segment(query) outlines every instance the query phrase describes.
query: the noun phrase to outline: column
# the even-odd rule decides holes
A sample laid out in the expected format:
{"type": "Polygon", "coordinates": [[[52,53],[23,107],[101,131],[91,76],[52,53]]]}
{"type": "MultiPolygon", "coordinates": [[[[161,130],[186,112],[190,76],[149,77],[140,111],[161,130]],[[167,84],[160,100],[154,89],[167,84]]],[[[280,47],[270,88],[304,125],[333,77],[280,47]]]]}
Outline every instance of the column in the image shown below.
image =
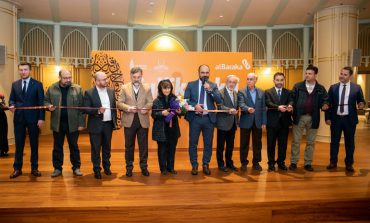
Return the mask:
{"type": "MultiPolygon", "coordinates": [[[[359,13],[357,7],[350,5],[342,5],[324,9],[316,13],[314,19],[314,63],[319,67],[318,80],[328,90],[331,84],[338,82],[338,78],[341,68],[349,65],[350,54],[353,48],[357,48],[358,26],[359,13]]],[[[325,124],[324,115],[322,112],[320,126],[317,137],[317,141],[330,142],[330,128],[325,124]]]]}

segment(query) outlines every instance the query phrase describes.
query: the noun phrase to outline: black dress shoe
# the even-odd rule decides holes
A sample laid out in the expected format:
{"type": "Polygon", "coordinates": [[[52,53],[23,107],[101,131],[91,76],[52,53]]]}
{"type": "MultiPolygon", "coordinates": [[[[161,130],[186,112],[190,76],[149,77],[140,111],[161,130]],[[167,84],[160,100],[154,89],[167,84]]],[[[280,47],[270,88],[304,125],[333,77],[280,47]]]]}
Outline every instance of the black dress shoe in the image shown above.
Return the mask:
{"type": "Polygon", "coordinates": [[[228,168],[224,166],[219,166],[218,169],[224,172],[228,172],[228,168]]]}
{"type": "Polygon", "coordinates": [[[10,175],[10,179],[16,178],[17,177],[21,175],[22,175],[22,171],[20,170],[14,170],[14,172],[10,175]]]}
{"type": "Polygon", "coordinates": [[[41,172],[36,169],[34,169],[31,171],[31,175],[35,176],[36,177],[40,177],[41,176],[41,172]]]}
{"type": "Polygon", "coordinates": [[[262,168],[259,163],[255,163],[257,164],[253,164],[252,169],[255,171],[262,171],[262,168]]]}
{"type": "Polygon", "coordinates": [[[289,170],[294,171],[297,169],[297,164],[293,163],[291,163],[289,167],[289,170]]]}
{"type": "Polygon", "coordinates": [[[94,175],[95,179],[102,179],[102,176],[100,171],[98,172],[94,172],[94,175]]]}
{"type": "Polygon", "coordinates": [[[8,157],[10,155],[6,152],[1,152],[0,155],[0,157],[8,157]]]}
{"type": "Polygon", "coordinates": [[[244,172],[245,171],[247,170],[247,165],[245,164],[243,164],[240,169],[240,170],[244,172]]]}
{"type": "Polygon", "coordinates": [[[192,169],[191,174],[194,175],[198,175],[198,167],[192,167],[192,169]]]}
{"type": "Polygon", "coordinates": [[[142,173],[143,176],[149,176],[150,174],[148,170],[146,169],[142,169],[141,173],[142,173]]]}
{"type": "Polygon", "coordinates": [[[132,170],[131,169],[127,169],[126,174],[127,177],[132,177],[132,170]]]}
{"type": "Polygon", "coordinates": [[[162,175],[167,175],[168,173],[168,171],[166,170],[162,171],[161,172],[162,175]]]}
{"type": "Polygon", "coordinates": [[[111,175],[112,173],[110,169],[104,169],[105,176],[106,175],[111,175]]]}
{"type": "Polygon", "coordinates": [[[168,170],[168,172],[174,175],[178,174],[177,173],[177,171],[173,169],[172,170],[168,170]]]}
{"type": "Polygon", "coordinates": [[[229,169],[234,172],[238,172],[238,168],[237,168],[234,166],[228,166],[228,170],[229,169]]]}
{"type": "Polygon", "coordinates": [[[208,165],[204,165],[203,168],[203,173],[206,175],[211,175],[211,172],[208,165]]]}
{"type": "Polygon", "coordinates": [[[283,171],[287,171],[288,169],[285,164],[278,164],[278,166],[279,170],[283,171]]]}
{"type": "Polygon", "coordinates": [[[352,165],[346,165],[345,171],[346,169],[347,172],[351,172],[351,173],[355,172],[355,171],[352,165]]]}
{"type": "Polygon", "coordinates": [[[326,169],[331,170],[336,169],[337,168],[337,164],[335,163],[330,163],[326,168],[326,169]]]}
{"type": "Polygon", "coordinates": [[[268,168],[268,172],[272,172],[275,171],[275,166],[271,164],[270,164],[268,168]]]}
{"type": "Polygon", "coordinates": [[[312,166],[313,165],[305,165],[304,168],[306,171],[310,171],[310,172],[314,171],[314,170],[312,166]]]}

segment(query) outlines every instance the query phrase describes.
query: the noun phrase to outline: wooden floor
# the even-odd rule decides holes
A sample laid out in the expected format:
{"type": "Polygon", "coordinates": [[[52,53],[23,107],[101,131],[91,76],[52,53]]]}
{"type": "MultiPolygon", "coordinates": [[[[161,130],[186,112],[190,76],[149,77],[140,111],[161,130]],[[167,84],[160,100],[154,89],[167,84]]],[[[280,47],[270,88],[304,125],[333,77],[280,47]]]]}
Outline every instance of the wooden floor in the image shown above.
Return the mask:
{"type": "MultiPolygon", "coordinates": [[[[156,149],[152,147],[149,152],[149,163],[150,177],[143,177],[139,172],[137,154],[136,155],[134,174],[132,178],[127,178],[124,174],[124,152],[120,149],[114,149],[111,157],[113,176],[104,176],[102,180],[94,180],[90,158],[88,135],[82,134],[80,138],[80,145],[83,177],[76,177],[72,175],[68,149],[65,145],[65,160],[63,177],[50,178],[53,169],[51,161],[52,136],[42,136],[39,154],[39,169],[42,173],[42,177],[36,178],[29,176],[29,146],[25,150],[23,175],[16,179],[8,179],[12,169],[14,146],[11,147],[11,157],[0,159],[0,222],[141,222],[145,221],[158,222],[244,222],[248,221],[259,222],[370,222],[370,127],[361,124],[356,133],[355,174],[346,176],[343,163],[344,147],[340,148],[339,169],[334,172],[328,172],[325,167],[328,163],[329,145],[325,143],[317,143],[314,158],[314,172],[304,172],[301,161],[297,172],[266,172],[266,145],[264,136],[262,165],[264,169],[260,174],[253,173],[249,167],[246,173],[222,173],[217,170],[215,151],[212,158],[211,166],[212,176],[206,176],[201,173],[197,176],[190,175],[190,165],[186,145],[179,145],[176,156],[176,167],[178,175],[161,176],[159,172],[156,149]]],[[[240,166],[238,148],[234,154],[235,165],[240,166]]],[[[290,146],[289,146],[287,160],[289,160],[290,146]]]]}

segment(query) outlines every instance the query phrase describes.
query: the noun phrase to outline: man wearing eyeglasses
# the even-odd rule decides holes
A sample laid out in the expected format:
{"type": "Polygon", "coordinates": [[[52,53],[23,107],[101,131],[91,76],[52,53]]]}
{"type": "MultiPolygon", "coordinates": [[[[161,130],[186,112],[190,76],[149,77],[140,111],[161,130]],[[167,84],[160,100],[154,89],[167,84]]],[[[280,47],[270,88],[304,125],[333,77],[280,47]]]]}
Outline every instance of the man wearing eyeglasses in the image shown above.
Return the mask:
{"type": "Polygon", "coordinates": [[[202,131],[204,146],[202,163],[204,175],[210,175],[209,164],[212,154],[213,133],[216,122],[216,113],[211,112],[207,112],[207,110],[212,110],[216,109],[216,104],[221,104],[222,102],[221,96],[216,84],[208,80],[210,75],[210,67],[204,64],[199,66],[198,71],[199,79],[188,83],[185,91],[184,98],[188,100],[188,104],[195,107],[195,112],[186,112],[185,118],[189,123],[190,126],[189,131],[189,152],[192,168],[191,175],[198,175],[197,147],[200,134],[202,131]]]}

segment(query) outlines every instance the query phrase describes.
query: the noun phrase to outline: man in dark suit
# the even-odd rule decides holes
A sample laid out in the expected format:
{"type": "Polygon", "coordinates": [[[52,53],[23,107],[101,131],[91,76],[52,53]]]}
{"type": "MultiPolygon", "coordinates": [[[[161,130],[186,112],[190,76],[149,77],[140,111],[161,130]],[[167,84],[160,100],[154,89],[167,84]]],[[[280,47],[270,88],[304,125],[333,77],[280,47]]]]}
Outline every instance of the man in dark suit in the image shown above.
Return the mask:
{"type": "Polygon", "coordinates": [[[110,169],[111,163],[110,164],[111,150],[111,141],[113,129],[116,128],[116,124],[117,116],[115,108],[116,108],[116,102],[113,89],[107,87],[107,77],[105,73],[101,72],[97,72],[94,76],[96,86],[85,92],[84,101],[84,106],[89,107],[94,107],[100,109],[86,109],[86,113],[88,114],[88,121],[87,128],[90,135],[91,153],[91,158],[93,165],[94,177],[97,179],[102,179],[100,165],[101,161],[100,154],[100,147],[102,152],[102,163],[105,175],[111,175],[112,173],[110,169]]]}
{"type": "Polygon", "coordinates": [[[285,171],[287,170],[285,163],[288,135],[289,131],[289,127],[291,124],[291,107],[289,110],[287,107],[289,102],[290,96],[290,92],[284,87],[285,77],[283,73],[278,72],[274,74],[274,82],[275,86],[265,91],[265,97],[266,105],[268,109],[267,114],[267,143],[268,165],[268,171],[275,171],[275,163],[277,163],[280,170],[285,171]],[[278,143],[278,156],[275,162],[275,150],[276,140],[278,143]]]}
{"type": "Polygon", "coordinates": [[[186,112],[185,118],[189,123],[190,126],[189,131],[189,152],[192,168],[191,175],[198,175],[197,147],[200,134],[202,132],[204,144],[202,164],[203,168],[203,173],[210,176],[209,164],[212,154],[212,147],[214,127],[216,122],[216,113],[204,111],[202,110],[212,110],[216,109],[215,103],[220,104],[222,100],[216,84],[208,81],[210,74],[210,69],[208,65],[199,65],[198,71],[199,79],[188,83],[185,91],[184,98],[187,99],[189,105],[193,106],[197,112],[186,112]]]}
{"type": "Polygon", "coordinates": [[[31,64],[27,63],[22,63],[18,65],[18,69],[21,79],[13,82],[11,92],[9,99],[9,110],[14,112],[14,131],[16,148],[14,164],[13,165],[14,171],[10,176],[10,178],[16,178],[22,174],[23,158],[24,144],[25,146],[26,130],[28,132],[31,150],[31,174],[37,177],[42,175],[38,170],[38,148],[39,128],[41,128],[44,122],[45,111],[43,109],[21,110],[15,109],[18,107],[43,106],[44,100],[44,93],[42,83],[30,77],[31,69],[31,64]]]}
{"type": "Polygon", "coordinates": [[[249,73],[247,77],[247,87],[243,88],[238,93],[238,100],[239,106],[241,110],[240,125],[240,152],[241,170],[246,172],[246,168],[249,162],[247,158],[249,149],[250,133],[252,132],[253,157],[252,166],[253,170],[258,171],[262,171],[262,168],[259,163],[261,160],[262,138],[262,128],[265,128],[266,124],[266,110],[264,90],[256,87],[255,85],[257,81],[257,75],[254,73],[249,73]]]}
{"type": "Polygon", "coordinates": [[[353,164],[355,159],[353,158],[355,147],[355,137],[356,125],[358,124],[358,120],[356,104],[357,104],[359,109],[363,109],[365,105],[365,102],[361,86],[350,82],[353,71],[351,67],[344,67],[341,71],[339,78],[340,82],[331,86],[328,91],[330,108],[325,114],[326,124],[330,125],[331,133],[330,156],[330,163],[327,167],[328,170],[336,169],[337,165],[339,148],[339,144],[342,132],[344,133],[345,147],[346,154],[345,161],[346,171],[350,172],[354,172],[353,164]]]}
{"type": "Polygon", "coordinates": [[[216,125],[217,129],[217,161],[219,170],[226,172],[230,169],[232,171],[237,172],[238,170],[233,163],[232,156],[234,145],[235,134],[237,127],[239,119],[238,114],[238,109],[237,92],[235,88],[239,81],[239,78],[234,75],[229,75],[226,80],[226,84],[225,88],[221,89],[220,92],[222,99],[222,103],[217,107],[221,110],[228,110],[228,113],[224,112],[217,113],[217,121],[216,125]],[[226,141],[225,162],[223,159],[223,155],[225,148],[225,143],[226,141]],[[226,160],[226,166],[224,165],[226,160]]]}

